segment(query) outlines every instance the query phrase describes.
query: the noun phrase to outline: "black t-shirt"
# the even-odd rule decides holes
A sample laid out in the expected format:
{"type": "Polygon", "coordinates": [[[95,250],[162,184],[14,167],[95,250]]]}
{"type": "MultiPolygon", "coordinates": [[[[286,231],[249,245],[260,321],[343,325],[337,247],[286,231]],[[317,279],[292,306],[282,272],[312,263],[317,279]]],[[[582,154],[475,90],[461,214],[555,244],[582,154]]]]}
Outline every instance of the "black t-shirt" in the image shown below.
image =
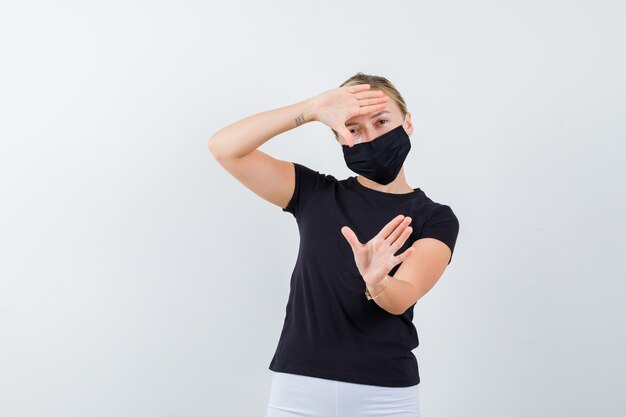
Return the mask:
{"type": "MultiPolygon", "coordinates": [[[[460,224],[449,206],[434,202],[418,187],[411,193],[397,194],[381,192],[365,187],[353,177],[342,180],[320,173],[295,162],[295,189],[289,204],[281,210],[294,214],[299,229],[300,239],[298,255],[290,280],[290,290],[283,327],[275,353],[269,366],[269,370],[348,382],[391,387],[404,387],[418,384],[420,380],[417,361],[412,352],[419,344],[417,332],[413,322],[413,305],[400,315],[391,314],[364,296],[365,284],[356,265],[351,247],[341,232],[342,226],[349,226],[356,234],[361,243],[366,243],[397,215],[402,214],[411,217],[412,234],[396,254],[402,253],[418,239],[430,237],[444,241],[453,252],[460,224]]],[[[397,264],[388,274],[392,277],[401,264],[397,264]]]]}

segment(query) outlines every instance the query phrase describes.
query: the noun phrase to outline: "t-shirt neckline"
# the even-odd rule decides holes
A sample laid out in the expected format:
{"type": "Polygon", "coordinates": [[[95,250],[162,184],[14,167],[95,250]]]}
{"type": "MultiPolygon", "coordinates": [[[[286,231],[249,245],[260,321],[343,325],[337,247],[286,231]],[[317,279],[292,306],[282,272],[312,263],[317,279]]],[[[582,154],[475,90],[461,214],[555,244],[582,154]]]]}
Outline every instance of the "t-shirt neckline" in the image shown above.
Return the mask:
{"type": "Polygon", "coordinates": [[[375,196],[380,196],[394,198],[403,198],[413,196],[417,194],[420,190],[420,188],[413,188],[413,192],[403,193],[400,194],[396,193],[389,193],[372,189],[367,187],[363,185],[358,181],[356,176],[351,176],[350,179],[354,184],[355,187],[361,191],[369,194],[375,196]]]}

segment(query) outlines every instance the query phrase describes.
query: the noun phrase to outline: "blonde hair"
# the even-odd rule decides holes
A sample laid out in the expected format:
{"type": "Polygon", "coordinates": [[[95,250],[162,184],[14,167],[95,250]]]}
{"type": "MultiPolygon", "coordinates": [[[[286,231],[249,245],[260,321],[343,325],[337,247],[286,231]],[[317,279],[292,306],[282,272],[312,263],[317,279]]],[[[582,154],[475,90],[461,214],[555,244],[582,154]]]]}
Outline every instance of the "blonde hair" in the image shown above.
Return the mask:
{"type": "MultiPolygon", "coordinates": [[[[401,94],[391,82],[384,77],[380,76],[366,74],[359,72],[342,83],[339,87],[349,86],[363,84],[370,84],[370,90],[381,90],[397,103],[402,113],[403,118],[408,113],[407,106],[401,94]]],[[[331,129],[337,139],[338,137],[337,132],[333,129],[331,129]]]]}

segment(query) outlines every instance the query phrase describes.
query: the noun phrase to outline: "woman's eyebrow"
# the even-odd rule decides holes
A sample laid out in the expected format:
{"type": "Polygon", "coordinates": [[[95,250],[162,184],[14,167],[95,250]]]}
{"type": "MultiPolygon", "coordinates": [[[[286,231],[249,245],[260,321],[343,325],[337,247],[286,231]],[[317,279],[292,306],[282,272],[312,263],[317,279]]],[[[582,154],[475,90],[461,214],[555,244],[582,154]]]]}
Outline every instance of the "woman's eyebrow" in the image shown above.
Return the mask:
{"type": "MultiPolygon", "coordinates": [[[[370,115],[370,119],[376,118],[382,114],[386,113],[390,113],[391,112],[387,110],[383,110],[378,112],[377,112],[371,116],[370,115]]],[[[354,125],[357,123],[352,122],[350,123],[345,124],[345,126],[349,126],[354,125]]]]}

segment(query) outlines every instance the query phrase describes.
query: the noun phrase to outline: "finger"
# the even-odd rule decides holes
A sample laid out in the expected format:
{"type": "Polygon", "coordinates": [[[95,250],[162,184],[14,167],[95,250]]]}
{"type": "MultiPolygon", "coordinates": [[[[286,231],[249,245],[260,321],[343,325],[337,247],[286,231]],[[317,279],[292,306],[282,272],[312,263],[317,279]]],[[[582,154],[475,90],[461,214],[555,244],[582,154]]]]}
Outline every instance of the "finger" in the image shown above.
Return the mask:
{"type": "Polygon", "coordinates": [[[366,90],[370,88],[370,84],[356,84],[358,85],[353,85],[346,88],[347,91],[352,93],[361,91],[366,90]]]}
{"type": "Polygon", "coordinates": [[[340,135],[343,139],[344,144],[345,144],[351,147],[353,146],[355,141],[354,137],[350,131],[344,126],[340,131],[340,135]]]}
{"type": "Polygon", "coordinates": [[[360,107],[357,113],[357,115],[361,115],[370,113],[385,108],[386,104],[387,103],[382,103],[380,104],[372,105],[368,106],[360,107]]]}
{"type": "Polygon", "coordinates": [[[385,97],[388,98],[388,97],[383,91],[379,90],[365,90],[367,91],[362,91],[354,94],[354,97],[358,99],[373,98],[385,97]]]}
{"type": "Polygon", "coordinates": [[[411,234],[413,230],[412,227],[408,227],[403,230],[403,231],[399,238],[393,242],[390,246],[390,250],[392,254],[398,251],[406,241],[411,234]]]}
{"type": "Polygon", "coordinates": [[[396,261],[396,265],[402,262],[404,262],[405,259],[415,251],[415,248],[411,246],[412,247],[407,248],[404,252],[394,258],[396,261]]]}
{"type": "Polygon", "coordinates": [[[356,235],[348,226],[345,226],[341,228],[341,232],[348,242],[354,251],[355,251],[360,248],[361,244],[356,235]]]}
{"type": "Polygon", "coordinates": [[[381,230],[376,236],[376,238],[385,239],[389,236],[392,231],[397,227],[397,225],[401,223],[405,216],[403,215],[398,215],[384,226],[381,230]]]}
{"type": "Polygon", "coordinates": [[[411,218],[409,217],[405,217],[401,223],[391,232],[389,236],[385,239],[390,245],[394,243],[402,233],[406,230],[407,226],[411,223],[411,218]]]}
{"type": "Polygon", "coordinates": [[[388,100],[387,98],[383,97],[379,98],[377,98],[363,99],[359,100],[359,104],[361,107],[382,104],[386,104],[388,100]]]}

